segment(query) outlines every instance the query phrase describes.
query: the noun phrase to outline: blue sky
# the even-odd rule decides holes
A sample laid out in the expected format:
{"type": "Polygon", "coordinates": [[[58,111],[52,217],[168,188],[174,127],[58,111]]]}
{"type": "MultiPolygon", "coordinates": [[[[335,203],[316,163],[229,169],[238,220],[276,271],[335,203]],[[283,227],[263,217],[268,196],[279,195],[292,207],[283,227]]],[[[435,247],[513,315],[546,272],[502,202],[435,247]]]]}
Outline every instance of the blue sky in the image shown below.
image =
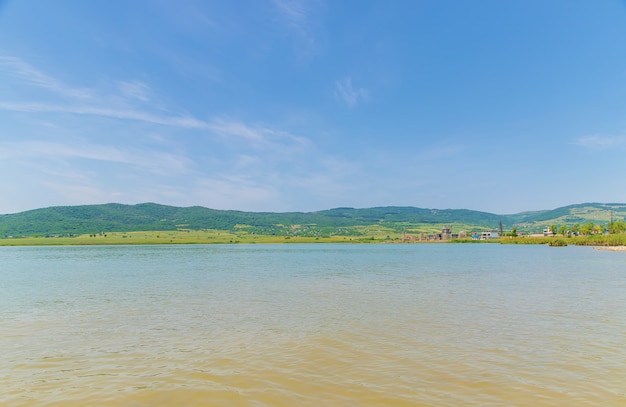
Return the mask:
{"type": "Polygon", "coordinates": [[[41,207],[116,202],[130,204],[144,202],[252,211],[313,211],[343,206],[362,207],[396,205],[432,208],[464,208],[506,214],[586,202],[626,202],[626,6],[618,0],[411,0],[401,1],[279,0],[221,1],[98,0],[82,1],[0,0],[0,213],[12,213],[41,207]]]}

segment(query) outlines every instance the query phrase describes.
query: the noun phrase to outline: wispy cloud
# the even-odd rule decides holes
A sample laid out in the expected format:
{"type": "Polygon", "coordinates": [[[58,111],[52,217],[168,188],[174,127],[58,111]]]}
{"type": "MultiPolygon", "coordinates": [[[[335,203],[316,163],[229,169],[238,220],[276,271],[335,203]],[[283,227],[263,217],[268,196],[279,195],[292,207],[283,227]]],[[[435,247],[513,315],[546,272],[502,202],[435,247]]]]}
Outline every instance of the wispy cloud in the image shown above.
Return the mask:
{"type": "Polygon", "coordinates": [[[299,31],[304,32],[306,28],[307,15],[304,1],[300,0],[274,0],[273,3],[280,13],[290,26],[299,31]]]}
{"type": "Polygon", "coordinates": [[[135,99],[139,100],[143,102],[148,102],[150,98],[150,87],[146,83],[139,81],[119,81],[118,86],[123,95],[128,98],[135,99]]]}
{"type": "Polygon", "coordinates": [[[152,90],[148,84],[140,80],[113,81],[105,88],[109,91],[105,93],[94,88],[79,88],[66,84],[59,80],[45,73],[19,58],[12,56],[4,56],[0,55],[0,73],[5,72],[7,77],[11,77],[23,84],[40,89],[44,89],[61,100],[68,101],[68,99],[75,103],[88,103],[105,102],[109,104],[114,103],[120,104],[126,101],[132,101],[151,102],[152,90]]]}
{"type": "Polygon", "coordinates": [[[141,121],[156,124],[194,129],[198,129],[207,128],[207,123],[189,116],[159,116],[139,111],[123,109],[104,108],[86,105],[67,105],[55,104],[33,103],[0,102],[0,110],[23,112],[43,112],[64,113],[80,115],[92,115],[120,119],[141,121]]]}
{"type": "Polygon", "coordinates": [[[239,140],[245,142],[250,147],[258,149],[277,149],[283,152],[301,150],[310,145],[310,141],[304,137],[294,135],[290,133],[276,130],[261,126],[251,126],[236,120],[216,119],[206,123],[206,128],[217,135],[227,140],[239,140]]]}
{"type": "Polygon", "coordinates": [[[599,135],[594,135],[581,137],[575,141],[575,144],[586,148],[602,150],[614,148],[621,148],[626,147],[626,136],[609,136],[599,135]]]}
{"type": "Polygon", "coordinates": [[[64,202],[95,202],[121,198],[127,201],[164,200],[168,202],[203,204],[215,207],[250,209],[261,207],[271,208],[282,204],[277,185],[285,185],[285,169],[299,163],[298,159],[308,152],[314,153],[310,139],[265,123],[252,123],[225,116],[199,118],[189,114],[173,114],[167,107],[154,105],[159,96],[148,83],[138,80],[111,81],[108,93],[99,92],[73,93],[72,88],[14,58],[4,57],[0,63],[32,87],[42,87],[57,93],[57,100],[44,97],[28,101],[7,100],[0,95],[0,111],[23,113],[30,118],[54,122],[54,137],[49,133],[45,136],[33,134],[22,140],[0,140],[0,161],[25,168],[32,172],[38,188],[42,187],[64,202]],[[130,137],[125,143],[120,143],[127,129],[142,131],[139,137],[130,137]],[[94,128],[93,122],[105,122],[106,129],[94,128]],[[108,128],[116,129],[116,137],[106,137],[108,128]],[[183,178],[187,180],[178,184],[171,181],[183,178]],[[66,123],[71,123],[71,130],[66,128],[66,123]],[[125,121],[136,121],[139,126],[125,121]],[[106,121],[93,121],[104,117],[106,121]]]}
{"type": "Polygon", "coordinates": [[[0,144],[0,148],[4,152],[0,155],[1,159],[19,159],[40,160],[51,159],[56,161],[64,159],[83,159],[129,165],[142,170],[159,175],[176,175],[188,172],[192,162],[184,155],[147,149],[129,148],[120,148],[107,145],[91,143],[69,143],[38,141],[24,141],[22,142],[13,142],[0,144]]]}
{"type": "Polygon", "coordinates": [[[364,101],[368,100],[368,95],[367,91],[363,88],[354,88],[351,77],[348,77],[344,79],[335,83],[335,94],[337,98],[345,103],[349,107],[353,107],[364,101]]]}
{"type": "MultiPolygon", "coordinates": [[[[298,150],[310,144],[308,139],[285,132],[258,125],[250,125],[237,120],[218,118],[207,120],[201,120],[191,116],[169,115],[165,113],[154,114],[141,110],[130,108],[127,103],[111,103],[110,99],[83,90],[71,88],[35,68],[18,58],[9,56],[0,56],[0,67],[7,67],[12,73],[32,85],[45,88],[66,96],[72,96],[75,100],[71,102],[59,102],[51,103],[0,101],[0,110],[33,113],[62,113],[76,115],[90,115],[114,119],[139,121],[151,124],[175,127],[184,129],[206,131],[227,143],[240,141],[245,143],[248,148],[261,149],[298,150]],[[75,99],[91,99],[78,101],[75,99]]],[[[152,98],[150,86],[143,81],[116,81],[117,87],[124,99],[150,102],[152,98]]],[[[298,2],[276,1],[293,20],[301,19],[298,2]]]]}
{"type": "Polygon", "coordinates": [[[45,89],[57,95],[77,99],[90,99],[94,94],[89,89],[74,88],[64,84],[60,81],[38,70],[19,58],[11,56],[0,56],[0,67],[2,67],[12,76],[32,85],[45,89]]]}
{"type": "Polygon", "coordinates": [[[140,121],[152,124],[161,125],[193,130],[205,130],[227,143],[238,142],[243,142],[247,148],[282,151],[292,151],[301,150],[310,145],[310,141],[304,137],[294,135],[288,132],[280,131],[266,127],[249,125],[236,120],[218,118],[208,121],[200,120],[190,116],[177,116],[157,115],[129,109],[119,110],[115,109],[75,105],[61,105],[33,103],[0,102],[0,110],[21,112],[58,113],[63,113],[79,115],[91,115],[124,120],[131,120],[140,121]]]}
{"type": "Polygon", "coordinates": [[[309,58],[318,55],[320,50],[317,39],[315,14],[319,12],[320,6],[320,2],[313,2],[305,0],[273,0],[274,5],[284,23],[293,35],[295,50],[299,57],[309,58]]]}

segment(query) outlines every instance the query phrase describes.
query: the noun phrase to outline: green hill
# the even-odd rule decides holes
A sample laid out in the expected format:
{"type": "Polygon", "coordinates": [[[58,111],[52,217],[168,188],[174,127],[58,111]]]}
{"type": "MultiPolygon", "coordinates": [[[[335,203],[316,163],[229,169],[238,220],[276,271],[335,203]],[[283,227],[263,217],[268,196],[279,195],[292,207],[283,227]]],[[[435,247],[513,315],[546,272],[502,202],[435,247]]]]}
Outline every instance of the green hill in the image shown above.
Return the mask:
{"type": "Polygon", "coordinates": [[[618,221],[624,221],[626,218],[626,204],[616,203],[586,203],[582,204],[571,205],[547,211],[543,211],[533,214],[527,218],[516,219],[515,223],[518,227],[527,228],[536,228],[553,224],[561,225],[562,224],[572,225],[577,223],[581,224],[589,222],[603,224],[608,224],[611,220],[618,221]]]}
{"type": "Polygon", "coordinates": [[[626,204],[612,204],[590,203],[568,206],[546,211],[526,212],[510,215],[500,215],[484,212],[461,209],[427,209],[411,207],[339,208],[307,213],[299,212],[276,213],[268,212],[249,212],[211,209],[198,206],[184,208],[148,203],[129,205],[111,203],[99,205],[65,206],[38,209],[14,214],[0,215],[0,237],[14,236],[88,234],[115,231],[121,232],[136,231],[189,229],[193,230],[206,229],[228,230],[241,229],[260,234],[283,234],[295,226],[306,226],[330,233],[342,228],[341,233],[350,234],[349,228],[372,225],[377,225],[399,231],[408,228],[418,229],[430,225],[431,230],[442,224],[461,225],[465,228],[476,229],[497,229],[501,221],[505,229],[516,227],[520,230],[540,229],[546,225],[554,224],[595,223],[608,223],[612,215],[615,220],[624,220],[626,216],[626,204]]]}

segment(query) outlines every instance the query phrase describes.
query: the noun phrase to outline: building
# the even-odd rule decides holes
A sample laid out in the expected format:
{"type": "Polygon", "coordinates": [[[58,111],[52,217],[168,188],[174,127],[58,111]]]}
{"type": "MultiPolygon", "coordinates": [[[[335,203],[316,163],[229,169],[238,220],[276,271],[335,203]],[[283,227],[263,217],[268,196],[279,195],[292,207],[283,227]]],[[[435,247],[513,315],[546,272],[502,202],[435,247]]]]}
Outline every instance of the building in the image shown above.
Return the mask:
{"type": "Polygon", "coordinates": [[[451,227],[447,226],[443,226],[442,229],[442,231],[440,235],[440,239],[443,240],[450,240],[452,237],[452,232],[451,227]]]}
{"type": "Polygon", "coordinates": [[[481,233],[480,238],[482,240],[495,239],[499,238],[499,233],[495,231],[486,231],[481,233]]]}

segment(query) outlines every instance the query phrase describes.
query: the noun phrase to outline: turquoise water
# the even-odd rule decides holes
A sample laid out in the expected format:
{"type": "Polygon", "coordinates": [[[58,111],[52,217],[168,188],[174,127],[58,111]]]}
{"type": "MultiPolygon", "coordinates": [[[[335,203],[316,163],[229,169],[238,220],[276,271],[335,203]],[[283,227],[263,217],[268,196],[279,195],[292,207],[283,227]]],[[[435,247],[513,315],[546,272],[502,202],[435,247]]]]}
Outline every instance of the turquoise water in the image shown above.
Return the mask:
{"type": "Polygon", "coordinates": [[[626,253],[605,252],[581,247],[429,244],[383,245],[273,245],[103,246],[85,247],[0,247],[0,388],[0,405],[85,405],[94,400],[107,405],[373,405],[626,405],[626,253]]]}

